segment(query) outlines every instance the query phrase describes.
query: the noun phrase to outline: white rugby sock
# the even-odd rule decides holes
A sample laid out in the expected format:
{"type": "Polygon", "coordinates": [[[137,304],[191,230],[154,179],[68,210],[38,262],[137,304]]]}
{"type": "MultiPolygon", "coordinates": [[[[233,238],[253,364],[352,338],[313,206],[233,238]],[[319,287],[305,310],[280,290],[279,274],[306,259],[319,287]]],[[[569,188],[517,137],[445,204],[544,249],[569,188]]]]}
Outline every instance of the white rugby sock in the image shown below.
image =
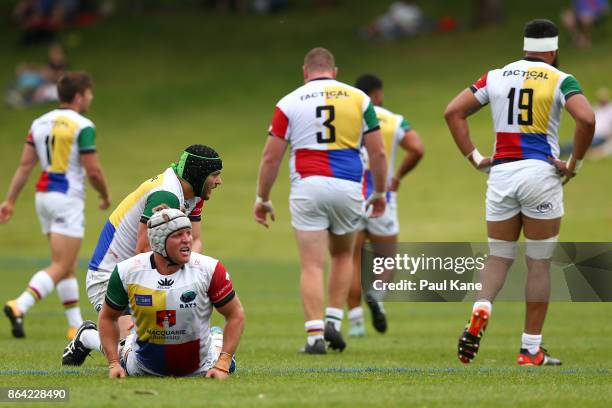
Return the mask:
{"type": "Polygon", "coordinates": [[[97,351],[101,351],[101,344],[98,331],[93,329],[88,329],[81,332],[80,340],[86,348],[97,351]]]}
{"type": "Polygon", "coordinates": [[[54,287],[54,282],[44,269],[34,274],[30,281],[26,290],[16,299],[17,305],[21,312],[25,314],[35,303],[36,301],[40,301],[53,291],[54,287]]]}
{"type": "Polygon", "coordinates": [[[481,308],[483,308],[487,310],[488,310],[490,316],[492,312],[492,305],[490,301],[484,300],[479,300],[474,303],[472,311],[473,313],[476,309],[481,308]]]}
{"type": "Polygon", "coordinates": [[[324,328],[324,324],[323,320],[311,320],[305,322],[305,329],[308,335],[307,340],[308,344],[312,346],[317,339],[323,339],[324,328]]]}
{"type": "Polygon", "coordinates": [[[327,307],[325,313],[325,323],[331,322],[338,331],[340,331],[344,313],[343,309],[335,308],[331,307],[327,307]]]}
{"type": "Polygon", "coordinates": [[[360,306],[353,308],[348,311],[348,318],[350,322],[351,326],[364,325],[364,315],[363,308],[360,306]]]}
{"type": "Polygon", "coordinates": [[[521,341],[521,348],[528,350],[530,354],[535,355],[539,351],[542,339],[542,335],[536,335],[523,333],[521,341]]]}
{"type": "Polygon", "coordinates": [[[79,327],[83,322],[79,305],[78,303],[79,299],[79,292],[77,278],[69,278],[60,281],[56,286],[56,289],[59,297],[62,302],[65,309],[65,313],[70,327],[79,327]]]}

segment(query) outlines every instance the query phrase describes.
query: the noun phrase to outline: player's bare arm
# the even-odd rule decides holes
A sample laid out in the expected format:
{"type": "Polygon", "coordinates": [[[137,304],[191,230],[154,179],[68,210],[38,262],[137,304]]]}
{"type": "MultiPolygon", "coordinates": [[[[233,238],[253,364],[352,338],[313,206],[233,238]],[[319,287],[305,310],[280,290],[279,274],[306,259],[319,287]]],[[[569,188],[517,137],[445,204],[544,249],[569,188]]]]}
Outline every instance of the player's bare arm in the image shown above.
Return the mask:
{"type": "Polygon", "coordinates": [[[99,194],[100,203],[99,207],[102,211],[110,207],[111,200],[106,180],[105,175],[96,152],[88,152],[80,155],[80,160],[83,167],[92,186],[99,194]]]}
{"type": "Polygon", "coordinates": [[[491,157],[482,157],[474,145],[470,137],[467,119],[470,115],[478,111],[482,106],[470,89],[465,89],[452,100],[447,107],[444,116],[454,140],[462,154],[478,169],[483,170],[488,168],[491,163],[491,157]]]}
{"type": "Polygon", "coordinates": [[[26,183],[32,170],[38,161],[38,159],[35,148],[31,144],[26,144],[23,150],[19,165],[12,179],[5,201],[0,204],[0,223],[5,223],[9,221],[13,213],[13,208],[18,196],[26,183]]]}
{"type": "Polygon", "coordinates": [[[196,252],[201,253],[202,249],[201,232],[201,221],[191,221],[192,227],[192,251],[196,252]]]}
{"type": "Polygon", "coordinates": [[[408,173],[413,170],[422,158],[424,154],[424,147],[421,139],[419,135],[416,131],[412,129],[405,132],[404,136],[399,145],[407,152],[403,160],[392,179],[389,188],[390,191],[397,191],[403,177],[408,173]]]}
{"type": "Polygon", "coordinates": [[[137,242],[135,250],[135,254],[146,252],[151,250],[148,239],[147,234],[147,225],[141,221],[139,224],[137,236],[137,242]]]}
{"type": "Polygon", "coordinates": [[[226,379],[229,375],[229,368],[231,364],[232,358],[236,351],[244,328],[245,319],[243,306],[236,295],[231,301],[216,310],[224,316],[226,323],[223,332],[223,344],[219,359],[215,365],[207,373],[206,377],[221,379],[226,379]]]}
{"type": "Polygon", "coordinates": [[[595,126],[595,118],[593,110],[586,97],[582,94],[575,94],[568,99],[565,105],[566,109],[574,119],[576,125],[574,135],[573,152],[567,162],[559,160],[554,160],[555,166],[563,177],[563,185],[576,175],[581,165],[585,154],[591,143],[593,137],[595,126]]]}
{"type": "Polygon", "coordinates": [[[123,311],[114,309],[106,304],[104,304],[100,313],[99,320],[99,331],[101,343],[103,349],[109,365],[109,378],[122,378],[126,376],[125,370],[121,366],[119,363],[118,347],[119,337],[119,330],[118,319],[123,315],[123,311]]]}
{"type": "Polygon", "coordinates": [[[269,214],[273,222],[276,219],[270,198],[270,193],[277,176],[287,146],[287,142],[283,139],[273,136],[269,136],[266,145],[265,145],[260,166],[258,179],[257,198],[253,212],[255,221],[268,228],[267,214],[269,214]]]}
{"type": "Polygon", "coordinates": [[[386,191],[387,163],[384,147],[380,130],[375,130],[364,135],[364,145],[367,151],[373,180],[374,192],[370,198],[366,201],[366,209],[370,204],[373,208],[371,218],[375,218],[380,216],[384,213],[386,205],[386,201],[384,193],[386,191]]]}

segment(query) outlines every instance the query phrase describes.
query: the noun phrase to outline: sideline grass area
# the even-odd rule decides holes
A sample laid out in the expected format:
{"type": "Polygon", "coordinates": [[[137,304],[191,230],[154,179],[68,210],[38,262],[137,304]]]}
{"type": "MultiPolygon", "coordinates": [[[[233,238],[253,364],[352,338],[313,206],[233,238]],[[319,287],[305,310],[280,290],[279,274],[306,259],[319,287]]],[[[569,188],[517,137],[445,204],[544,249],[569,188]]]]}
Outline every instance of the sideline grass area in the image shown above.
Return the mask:
{"type": "MultiPolygon", "coordinates": [[[[552,352],[567,362],[561,369],[523,370],[515,366],[524,308],[520,303],[497,304],[479,359],[471,367],[462,367],[455,357],[456,339],[468,314],[469,304],[389,304],[391,327],[389,334],[351,341],[345,353],[313,359],[296,354],[304,339],[298,288],[298,264],[289,221],[287,167],[285,162],[272,196],[278,212],[277,222],[267,231],[250,220],[257,166],[274,103],[301,82],[300,64],[305,50],[317,45],[327,46],[336,54],[340,79],[349,82],[365,71],[379,72],[386,84],[387,107],[406,115],[425,140],[426,156],[416,171],[405,180],[399,193],[402,241],[484,241],[484,176],[472,170],[455,148],[441,115],[449,99],[488,69],[520,56],[522,22],[533,17],[560,15],[558,1],[515,1],[505,26],[389,43],[364,43],[356,38],[355,29],[386,9],[386,2],[346,1],[325,14],[310,9],[303,3],[284,14],[261,17],[217,16],[210,13],[166,10],[138,18],[117,16],[93,29],[71,34],[68,52],[72,67],[91,71],[95,79],[95,100],[90,117],[97,123],[97,143],[116,203],[143,180],[163,170],[188,143],[201,142],[217,147],[224,159],[223,186],[215,191],[205,210],[203,232],[205,252],[226,262],[247,311],[247,329],[239,350],[239,371],[235,380],[221,384],[191,379],[131,379],[117,383],[106,382],[105,362],[98,356],[89,360],[85,369],[62,372],[59,366],[65,322],[55,294],[34,309],[27,318],[27,340],[14,341],[0,320],[0,386],[68,386],[73,406],[145,405],[150,406],[194,406],[206,403],[222,406],[364,405],[475,406],[602,406],[612,399],[610,304],[553,303],[544,338],[552,352]]],[[[12,223],[0,227],[0,302],[16,296],[49,254],[34,213],[32,179],[20,199],[12,223]]],[[[612,228],[611,194],[608,187],[612,161],[585,164],[581,175],[566,187],[566,212],[561,239],[568,241],[610,241],[612,228]]],[[[600,85],[611,86],[610,19],[597,32],[597,43],[590,51],[569,49],[566,34],[562,38],[562,69],[575,74],[590,98],[600,85]]],[[[48,107],[13,112],[2,106],[0,112],[0,198],[4,192],[16,167],[29,122],[48,107]]],[[[0,26],[1,83],[9,80],[18,61],[43,60],[44,48],[20,49],[13,45],[18,35],[6,24],[0,26]]],[[[81,258],[90,256],[99,231],[108,213],[99,211],[91,190],[86,210],[87,230],[81,258]]],[[[492,141],[489,111],[483,111],[472,120],[474,137],[483,153],[490,151],[492,141]]],[[[456,13],[464,22],[469,17],[459,2],[428,2],[424,8],[431,14],[456,13]]],[[[566,141],[573,126],[565,113],[561,133],[566,141]]],[[[84,294],[82,304],[86,317],[93,318],[84,294]]],[[[83,286],[85,268],[78,269],[83,286]]]]}

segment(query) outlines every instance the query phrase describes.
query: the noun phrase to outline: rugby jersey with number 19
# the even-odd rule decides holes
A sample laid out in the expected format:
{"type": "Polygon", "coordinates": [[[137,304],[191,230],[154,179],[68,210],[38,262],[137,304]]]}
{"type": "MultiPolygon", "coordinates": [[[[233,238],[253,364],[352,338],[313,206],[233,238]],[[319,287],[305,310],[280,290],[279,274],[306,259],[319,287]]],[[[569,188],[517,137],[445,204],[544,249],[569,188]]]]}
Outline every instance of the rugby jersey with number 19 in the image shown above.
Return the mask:
{"type": "Polygon", "coordinates": [[[478,101],[483,105],[490,103],[496,137],[493,158],[494,164],[523,159],[535,159],[549,162],[550,157],[558,158],[559,154],[558,129],[560,122],[561,111],[568,99],[578,93],[582,93],[580,86],[574,77],[538,59],[528,58],[508,64],[504,68],[491,70],[470,87],[478,101]]]}

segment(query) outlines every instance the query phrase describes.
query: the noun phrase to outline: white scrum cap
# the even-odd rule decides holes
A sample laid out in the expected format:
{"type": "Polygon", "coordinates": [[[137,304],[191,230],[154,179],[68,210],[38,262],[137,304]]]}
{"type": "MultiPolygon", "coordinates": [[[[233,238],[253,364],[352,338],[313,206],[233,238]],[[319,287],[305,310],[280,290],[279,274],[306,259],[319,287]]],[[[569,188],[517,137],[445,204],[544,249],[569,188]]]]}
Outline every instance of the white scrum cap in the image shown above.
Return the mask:
{"type": "Polygon", "coordinates": [[[171,208],[167,208],[156,212],[153,214],[147,223],[148,231],[148,237],[151,249],[165,257],[167,257],[166,242],[170,235],[180,230],[188,228],[192,228],[191,222],[187,216],[180,210],[171,208]]]}

